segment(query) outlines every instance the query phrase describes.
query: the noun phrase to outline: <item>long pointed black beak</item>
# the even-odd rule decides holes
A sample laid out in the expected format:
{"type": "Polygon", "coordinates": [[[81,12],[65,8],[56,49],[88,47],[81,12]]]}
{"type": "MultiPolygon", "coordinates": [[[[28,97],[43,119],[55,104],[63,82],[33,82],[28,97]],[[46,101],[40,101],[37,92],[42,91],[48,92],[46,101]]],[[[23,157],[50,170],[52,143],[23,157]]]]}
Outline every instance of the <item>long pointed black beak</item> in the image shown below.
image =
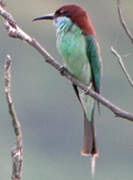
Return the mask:
{"type": "Polygon", "coordinates": [[[44,19],[49,20],[53,20],[54,18],[54,14],[49,14],[47,15],[46,15],[34,18],[32,21],[42,20],[46,20],[44,19]]]}

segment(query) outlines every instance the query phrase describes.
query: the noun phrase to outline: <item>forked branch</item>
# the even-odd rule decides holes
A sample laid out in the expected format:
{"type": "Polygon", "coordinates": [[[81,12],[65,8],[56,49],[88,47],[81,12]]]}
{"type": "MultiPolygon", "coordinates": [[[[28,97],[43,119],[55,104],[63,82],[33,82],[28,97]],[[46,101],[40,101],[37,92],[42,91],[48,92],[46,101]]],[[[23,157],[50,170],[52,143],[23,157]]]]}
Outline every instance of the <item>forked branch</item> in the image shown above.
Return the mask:
{"type": "Polygon", "coordinates": [[[122,70],[124,74],[132,88],[133,88],[133,81],[126,68],[123,62],[122,58],[118,52],[112,47],[111,46],[111,51],[116,57],[118,61],[118,63],[119,63],[122,70]]]}

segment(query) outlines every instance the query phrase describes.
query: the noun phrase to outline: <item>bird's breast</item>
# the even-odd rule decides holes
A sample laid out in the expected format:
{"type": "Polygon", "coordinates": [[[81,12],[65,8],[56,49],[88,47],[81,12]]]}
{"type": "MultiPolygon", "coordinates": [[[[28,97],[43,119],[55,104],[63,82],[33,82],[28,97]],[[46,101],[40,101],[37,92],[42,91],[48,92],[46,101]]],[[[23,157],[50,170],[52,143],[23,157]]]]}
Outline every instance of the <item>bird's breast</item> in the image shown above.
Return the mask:
{"type": "Polygon", "coordinates": [[[83,82],[84,83],[88,85],[91,77],[91,73],[90,66],[86,51],[86,46],[84,37],[81,33],[77,32],[73,32],[73,30],[71,30],[65,33],[58,34],[57,39],[57,47],[59,51],[59,52],[63,58],[64,62],[66,66],[70,72],[72,74],[77,78],[83,82]]]}

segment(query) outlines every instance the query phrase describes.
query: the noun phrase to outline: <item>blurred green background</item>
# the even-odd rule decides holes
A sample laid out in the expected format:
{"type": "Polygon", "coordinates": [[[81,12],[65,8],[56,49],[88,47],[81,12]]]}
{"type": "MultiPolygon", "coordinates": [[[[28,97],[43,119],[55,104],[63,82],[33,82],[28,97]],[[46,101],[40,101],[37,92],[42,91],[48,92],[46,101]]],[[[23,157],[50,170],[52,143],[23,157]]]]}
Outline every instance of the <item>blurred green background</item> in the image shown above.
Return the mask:
{"type": "MultiPolygon", "coordinates": [[[[9,115],[4,92],[4,73],[3,68],[6,54],[10,54],[13,60],[12,67],[12,78],[11,91],[18,117],[22,126],[24,150],[24,158],[23,179],[28,180],[44,179],[51,180],[75,180],[87,180],[92,179],[90,172],[90,160],[86,157],[80,156],[80,149],[82,144],[83,126],[83,115],[79,104],[75,96],[70,83],[49,65],[45,63],[42,57],[32,48],[21,41],[9,38],[3,26],[3,20],[0,16],[0,179],[10,179],[11,175],[12,164],[10,156],[10,151],[15,142],[13,131],[11,124],[11,119],[9,115]]],[[[28,33],[37,39],[57,60],[62,61],[56,49],[56,43],[55,28],[51,22],[31,22],[34,17],[49,13],[54,11],[62,5],[72,3],[77,3],[85,7],[89,14],[95,27],[100,44],[102,53],[102,57],[104,65],[104,72],[102,94],[114,103],[127,110],[133,113],[133,92],[123,74],[118,64],[116,58],[110,53],[110,46],[114,46],[121,54],[124,59],[125,64],[131,74],[133,69],[133,47],[121,27],[117,16],[116,1],[112,0],[87,0],[83,1],[75,0],[50,0],[46,1],[42,0],[35,1],[31,0],[25,0],[21,1],[16,0],[6,1],[7,9],[12,13],[18,24],[21,27],[28,33]]],[[[96,113],[96,126],[98,143],[100,152],[100,156],[97,160],[95,180],[118,180],[133,179],[133,124],[125,120],[119,118],[115,118],[113,114],[106,108],[102,106],[102,115],[100,119],[96,113]]],[[[122,5],[123,13],[129,27],[133,33],[133,25],[132,21],[133,13],[133,1],[129,0],[126,1],[122,0],[122,5]]]]}

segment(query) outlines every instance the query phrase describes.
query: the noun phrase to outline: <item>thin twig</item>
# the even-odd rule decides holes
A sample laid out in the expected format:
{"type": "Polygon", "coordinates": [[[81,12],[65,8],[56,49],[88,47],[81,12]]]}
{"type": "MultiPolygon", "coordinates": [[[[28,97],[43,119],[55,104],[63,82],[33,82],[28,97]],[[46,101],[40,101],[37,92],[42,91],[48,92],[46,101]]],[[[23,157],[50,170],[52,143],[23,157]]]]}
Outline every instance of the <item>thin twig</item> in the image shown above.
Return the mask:
{"type": "MultiPolygon", "coordinates": [[[[95,92],[91,89],[88,88],[88,87],[81,83],[76,79],[64,68],[61,67],[63,66],[59,64],[37,41],[27,34],[21,29],[20,29],[18,25],[16,23],[16,27],[12,26],[9,22],[14,20],[11,15],[10,17],[8,12],[3,14],[3,8],[4,7],[0,6],[0,13],[6,21],[6,28],[10,37],[14,37],[24,41],[26,42],[33,47],[42,55],[46,62],[53,66],[56,69],[68,79],[73,83],[79,87],[85,92],[101,103],[109,109],[118,117],[120,117],[126,119],[130,121],[133,121],[133,114],[123,110],[116,106],[99,94],[95,92]],[[12,19],[10,19],[11,17],[12,19]]],[[[5,8],[4,11],[5,13],[5,8]]]]}
{"type": "Polygon", "coordinates": [[[122,26],[124,30],[129,38],[132,44],[133,42],[133,36],[129,29],[128,28],[124,19],[123,14],[122,16],[122,11],[120,7],[120,0],[117,0],[117,7],[119,19],[122,26]]]}
{"type": "Polygon", "coordinates": [[[122,70],[124,73],[130,85],[133,87],[133,81],[128,72],[123,62],[122,58],[118,52],[112,47],[111,46],[111,51],[116,57],[118,61],[118,62],[120,65],[122,69],[122,70]]]}
{"type": "Polygon", "coordinates": [[[11,115],[13,128],[14,129],[14,133],[16,138],[16,147],[13,148],[11,152],[12,159],[13,163],[12,178],[12,180],[21,180],[22,174],[22,170],[23,156],[22,139],[22,135],[21,126],[17,118],[17,116],[14,108],[13,103],[11,96],[10,90],[11,78],[10,67],[11,69],[11,58],[8,54],[6,57],[5,68],[5,93],[7,102],[10,115],[11,115]]]}

